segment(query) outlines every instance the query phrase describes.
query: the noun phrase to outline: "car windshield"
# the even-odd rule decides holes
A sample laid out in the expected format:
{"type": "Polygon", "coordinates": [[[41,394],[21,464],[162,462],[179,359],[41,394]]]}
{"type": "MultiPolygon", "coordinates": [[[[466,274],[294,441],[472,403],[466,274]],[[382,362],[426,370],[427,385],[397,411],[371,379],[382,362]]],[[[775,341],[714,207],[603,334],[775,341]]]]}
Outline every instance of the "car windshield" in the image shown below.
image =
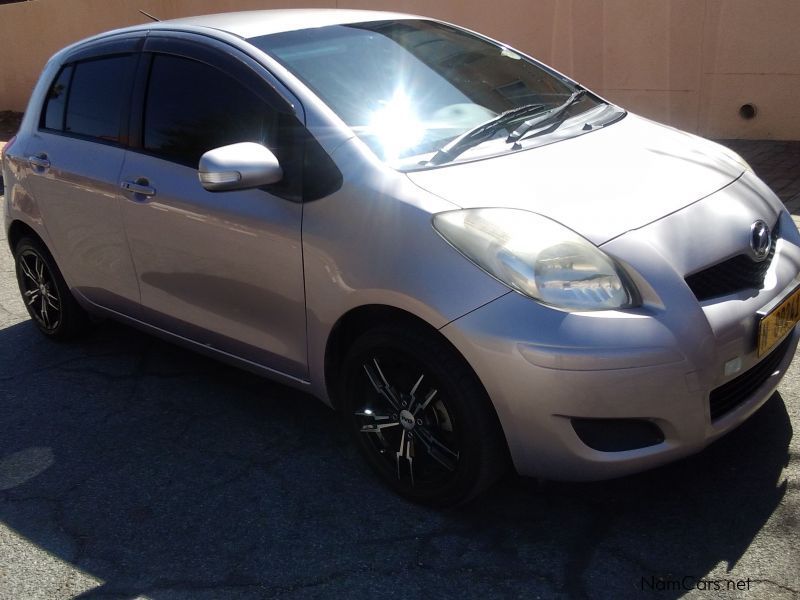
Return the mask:
{"type": "MultiPolygon", "coordinates": [[[[435,163],[444,162],[442,150],[457,144],[459,154],[486,141],[508,136],[520,125],[565,105],[578,89],[573,83],[550,70],[508,49],[478,36],[440,23],[423,20],[391,20],[290,31],[253,38],[248,41],[280,62],[302,80],[382,159],[400,169],[423,165],[436,155],[435,163]]],[[[596,107],[600,101],[584,93],[570,107],[570,116],[596,107]]],[[[507,143],[501,151],[512,150],[512,144],[507,143]]]]}

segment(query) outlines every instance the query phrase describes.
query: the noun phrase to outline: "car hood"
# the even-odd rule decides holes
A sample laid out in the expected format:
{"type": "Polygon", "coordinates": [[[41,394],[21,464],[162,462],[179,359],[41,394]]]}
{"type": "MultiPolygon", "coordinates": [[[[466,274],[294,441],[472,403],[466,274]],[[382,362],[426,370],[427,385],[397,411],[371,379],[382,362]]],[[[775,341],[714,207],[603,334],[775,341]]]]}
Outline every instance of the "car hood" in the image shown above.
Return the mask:
{"type": "Polygon", "coordinates": [[[418,186],[461,207],[505,207],[523,209],[541,214],[561,223],[599,245],[626,232],[657,220],[703,198],[728,185],[744,173],[745,167],[736,154],[720,145],[628,113],[626,118],[605,128],[547,145],[494,157],[408,173],[408,177],[418,186]]]}

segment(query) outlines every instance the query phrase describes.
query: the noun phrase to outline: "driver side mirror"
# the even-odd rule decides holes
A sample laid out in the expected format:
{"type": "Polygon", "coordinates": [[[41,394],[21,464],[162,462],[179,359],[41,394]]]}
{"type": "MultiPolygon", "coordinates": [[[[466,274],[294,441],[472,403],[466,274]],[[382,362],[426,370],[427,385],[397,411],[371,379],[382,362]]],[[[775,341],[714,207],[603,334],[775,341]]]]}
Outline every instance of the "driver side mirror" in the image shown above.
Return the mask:
{"type": "Polygon", "coordinates": [[[262,145],[251,142],[244,142],[212,149],[201,156],[199,163],[198,174],[201,184],[206,190],[216,192],[250,189],[279,182],[283,177],[283,171],[278,160],[270,150],[262,145]]]}

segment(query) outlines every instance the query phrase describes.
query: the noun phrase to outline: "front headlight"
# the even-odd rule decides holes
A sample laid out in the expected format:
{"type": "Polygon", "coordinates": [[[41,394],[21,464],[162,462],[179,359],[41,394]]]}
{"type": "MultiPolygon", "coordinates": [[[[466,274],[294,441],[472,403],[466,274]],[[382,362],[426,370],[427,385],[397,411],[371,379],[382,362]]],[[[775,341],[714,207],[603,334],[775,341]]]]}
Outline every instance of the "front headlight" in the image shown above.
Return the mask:
{"type": "Polygon", "coordinates": [[[595,245],[555,221],[525,210],[498,208],[481,208],[450,211],[434,215],[433,226],[449,243],[486,272],[512,288],[542,303],[569,310],[598,310],[631,307],[638,303],[636,290],[612,259],[595,245]]]}

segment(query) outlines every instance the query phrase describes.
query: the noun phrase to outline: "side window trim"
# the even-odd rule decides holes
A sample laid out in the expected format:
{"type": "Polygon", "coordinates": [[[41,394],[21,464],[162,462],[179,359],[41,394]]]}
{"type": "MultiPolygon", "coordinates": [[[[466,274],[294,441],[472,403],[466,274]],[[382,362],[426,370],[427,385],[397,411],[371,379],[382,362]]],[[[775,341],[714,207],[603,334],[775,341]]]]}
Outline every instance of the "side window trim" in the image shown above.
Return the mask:
{"type": "Polygon", "coordinates": [[[145,42],[142,51],[146,52],[169,54],[202,62],[225,72],[268,102],[277,112],[288,112],[294,114],[305,124],[305,114],[301,103],[281,81],[264,66],[239,49],[215,38],[187,32],[174,32],[152,31],[145,42]],[[264,93],[265,85],[272,91],[269,95],[264,93]]]}
{"type": "Polygon", "coordinates": [[[84,44],[70,52],[64,58],[64,64],[74,63],[93,59],[111,55],[128,54],[134,54],[140,52],[145,43],[146,35],[140,31],[132,34],[121,34],[98,40],[84,44]]]}
{"type": "Polygon", "coordinates": [[[152,52],[139,52],[139,58],[135,73],[131,96],[131,102],[128,123],[128,149],[137,152],[143,152],[144,111],[146,103],[149,78],[153,56],[152,52]]]}

